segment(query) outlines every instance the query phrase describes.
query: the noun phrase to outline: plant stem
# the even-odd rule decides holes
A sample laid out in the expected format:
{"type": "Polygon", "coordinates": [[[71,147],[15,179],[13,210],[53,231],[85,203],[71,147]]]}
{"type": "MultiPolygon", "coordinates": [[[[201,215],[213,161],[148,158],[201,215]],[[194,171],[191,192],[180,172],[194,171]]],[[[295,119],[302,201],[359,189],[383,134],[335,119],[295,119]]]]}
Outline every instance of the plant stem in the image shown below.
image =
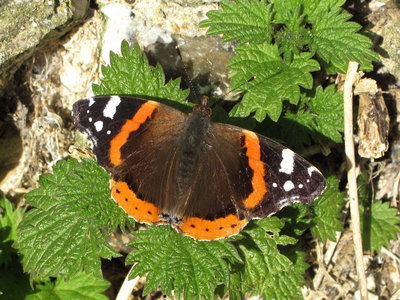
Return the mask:
{"type": "Polygon", "coordinates": [[[121,286],[121,287],[116,298],[116,300],[126,300],[130,299],[130,297],[134,288],[137,284],[140,278],[140,276],[135,277],[135,278],[130,280],[129,277],[135,265],[136,264],[134,264],[126,276],[122,285],[121,286]]]}
{"type": "Polygon", "coordinates": [[[355,254],[356,266],[360,291],[361,295],[361,299],[366,300],[368,299],[368,294],[365,271],[363,260],[362,238],[361,237],[360,225],[359,206],[357,190],[357,181],[355,157],[353,133],[353,85],[355,82],[357,75],[358,63],[354,62],[349,62],[346,78],[344,85],[344,126],[345,148],[346,158],[348,169],[347,178],[348,176],[348,192],[350,205],[351,221],[355,254]]]}

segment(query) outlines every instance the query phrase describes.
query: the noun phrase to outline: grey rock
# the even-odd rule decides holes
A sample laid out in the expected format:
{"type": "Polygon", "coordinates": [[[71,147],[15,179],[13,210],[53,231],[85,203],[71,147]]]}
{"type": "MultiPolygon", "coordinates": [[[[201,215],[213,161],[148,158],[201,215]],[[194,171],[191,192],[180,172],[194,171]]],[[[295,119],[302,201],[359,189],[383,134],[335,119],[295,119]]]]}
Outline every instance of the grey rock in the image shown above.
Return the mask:
{"type": "Polygon", "coordinates": [[[55,1],[51,0],[45,1],[25,1],[12,0],[0,2],[0,93],[8,84],[13,75],[24,62],[34,54],[35,50],[39,50],[50,43],[59,39],[75,26],[82,22],[87,14],[89,6],[89,0],[65,0],[55,1]]]}

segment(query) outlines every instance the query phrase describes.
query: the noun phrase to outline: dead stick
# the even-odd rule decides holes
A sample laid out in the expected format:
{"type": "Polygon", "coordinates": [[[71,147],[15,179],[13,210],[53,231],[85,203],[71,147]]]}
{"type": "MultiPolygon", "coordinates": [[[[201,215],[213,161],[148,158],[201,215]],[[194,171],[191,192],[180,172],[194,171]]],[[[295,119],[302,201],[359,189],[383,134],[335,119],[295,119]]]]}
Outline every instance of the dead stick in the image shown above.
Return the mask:
{"type": "Polygon", "coordinates": [[[355,154],[354,150],[353,129],[353,85],[356,79],[358,66],[358,63],[354,62],[349,62],[346,78],[344,85],[344,130],[346,159],[348,168],[348,189],[353,237],[355,252],[356,265],[359,287],[361,295],[361,299],[366,300],[368,299],[368,295],[365,271],[363,260],[363,256],[362,241],[360,227],[359,207],[357,191],[355,154]]]}
{"type": "Polygon", "coordinates": [[[134,268],[136,264],[133,264],[131,268],[126,276],[122,285],[121,286],[116,298],[116,300],[127,300],[131,298],[133,289],[134,289],[137,284],[138,284],[140,277],[138,276],[132,279],[129,279],[129,277],[134,268]]]}

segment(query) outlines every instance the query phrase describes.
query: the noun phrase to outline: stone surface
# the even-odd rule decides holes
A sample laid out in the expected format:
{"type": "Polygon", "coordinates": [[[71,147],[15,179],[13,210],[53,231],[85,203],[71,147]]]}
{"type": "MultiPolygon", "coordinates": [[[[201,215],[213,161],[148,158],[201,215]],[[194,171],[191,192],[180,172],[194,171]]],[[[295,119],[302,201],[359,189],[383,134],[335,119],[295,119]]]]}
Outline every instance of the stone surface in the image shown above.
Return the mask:
{"type": "Polygon", "coordinates": [[[57,66],[61,65],[52,55],[63,41],[63,37],[75,27],[81,24],[88,12],[89,0],[35,1],[15,1],[1,1],[0,8],[0,191],[11,197],[26,192],[25,188],[30,188],[36,185],[39,174],[44,171],[49,171],[54,162],[63,157],[64,152],[60,146],[65,140],[63,135],[59,134],[64,125],[63,118],[53,111],[59,93],[52,95],[47,93],[54,82],[58,82],[57,66]]]}
{"type": "Polygon", "coordinates": [[[0,2],[0,91],[8,85],[10,79],[15,72],[26,60],[32,56],[34,52],[38,47],[43,46],[52,41],[56,41],[80,22],[82,22],[87,13],[89,5],[89,0],[76,0],[22,1],[14,0],[0,2]]]}
{"type": "Polygon", "coordinates": [[[192,84],[187,83],[186,86],[194,85],[194,97],[198,97],[202,93],[214,93],[221,97],[229,91],[228,70],[225,63],[234,55],[233,46],[229,43],[223,43],[219,36],[206,36],[207,28],[199,27],[199,23],[206,18],[206,12],[219,9],[218,3],[214,1],[201,2],[195,1],[166,1],[138,0],[132,7],[132,11],[135,15],[133,31],[137,42],[150,55],[151,61],[160,63],[169,77],[188,77],[193,80],[192,84]],[[175,46],[179,46],[180,58],[175,46]]]}
{"type": "Polygon", "coordinates": [[[396,22],[392,24],[385,27],[382,33],[383,38],[383,42],[381,46],[387,53],[387,57],[382,57],[382,61],[385,67],[385,70],[395,76],[398,86],[400,86],[400,17],[396,22]]]}

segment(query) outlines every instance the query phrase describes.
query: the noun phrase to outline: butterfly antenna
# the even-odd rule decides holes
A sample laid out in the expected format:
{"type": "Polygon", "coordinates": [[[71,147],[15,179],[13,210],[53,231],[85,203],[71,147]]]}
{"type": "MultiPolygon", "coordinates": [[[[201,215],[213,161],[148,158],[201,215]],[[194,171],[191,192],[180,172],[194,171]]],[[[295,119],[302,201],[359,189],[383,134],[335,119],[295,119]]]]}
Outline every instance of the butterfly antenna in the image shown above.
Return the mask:
{"type": "Polygon", "coordinates": [[[222,96],[215,104],[217,104],[225,100],[222,99],[226,98],[226,96],[241,88],[241,87],[247,83],[248,83],[254,80],[256,77],[254,74],[252,77],[245,82],[241,84],[235,88],[231,90],[230,90],[223,94],[223,98],[222,96]]]}
{"type": "Polygon", "coordinates": [[[178,43],[175,47],[177,53],[181,60],[185,76],[187,79],[190,90],[191,91],[194,93],[196,99],[198,99],[200,93],[197,89],[193,84],[193,82],[189,75],[189,73],[186,65],[184,62],[183,57],[180,50],[178,43]]]}
{"type": "Polygon", "coordinates": [[[237,90],[239,89],[246,84],[250,82],[251,82],[256,79],[256,77],[254,74],[252,77],[241,84],[235,88],[231,90],[230,90],[223,95],[225,96],[229,94],[232,93],[237,90]]]}

